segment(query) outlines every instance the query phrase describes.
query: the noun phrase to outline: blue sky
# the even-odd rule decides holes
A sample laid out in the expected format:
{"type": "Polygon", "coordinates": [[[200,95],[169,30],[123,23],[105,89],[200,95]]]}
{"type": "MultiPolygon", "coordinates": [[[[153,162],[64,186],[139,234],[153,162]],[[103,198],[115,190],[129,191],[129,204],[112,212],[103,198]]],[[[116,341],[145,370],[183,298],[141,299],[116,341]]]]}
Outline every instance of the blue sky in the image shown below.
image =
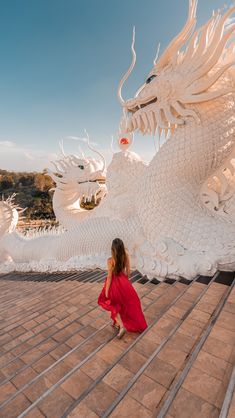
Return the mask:
{"type": "MultiPolygon", "coordinates": [[[[84,127],[88,130],[92,139],[104,153],[108,160],[111,158],[110,143],[111,135],[117,133],[121,110],[116,93],[119,80],[129,65],[131,59],[130,48],[133,24],[136,26],[137,65],[123,92],[125,98],[132,95],[143,82],[151,67],[158,42],[161,42],[161,52],[179,31],[186,19],[189,0],[26,0],[0,0],[0,155],[0,168],[16,170],[39,170],[49,165],[49,161],[58,154],[58,142],[62,137],[73,136],[82,136],[84,127]]],[[[136,135],[133,147],[143,158],[149,160],[155,152],[153,138],[136,135]]],[[[212,10],[223,7],[225,0],[199,0],[198,21],[200,25],[210,17],[212,10]]],[[[77,150],[77,142],[70,140],[65,140],[65,148],[69,153],[77,150]]],[[[228,0],[227,5],[231,4],[233,0],[228,0]]]]}

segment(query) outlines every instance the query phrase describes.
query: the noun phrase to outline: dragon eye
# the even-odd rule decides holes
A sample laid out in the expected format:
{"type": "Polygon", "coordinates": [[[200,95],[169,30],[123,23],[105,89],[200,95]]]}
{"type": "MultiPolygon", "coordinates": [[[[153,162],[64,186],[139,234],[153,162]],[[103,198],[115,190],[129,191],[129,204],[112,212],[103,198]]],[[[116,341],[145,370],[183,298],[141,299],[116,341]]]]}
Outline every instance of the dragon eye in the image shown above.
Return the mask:
{"type": "Polygon", "coordinates": [[[151,83],[151,81],[157,76],[153,74],[152,76],[151,74],[151,76],[147,78],[146,83],[147,84],[151,83]]]}
{"type": "Polygon", "coordinates": [[[82,165],[78,165],[78,167],[82,170],[84,170],[84,166],[82,165]]]}

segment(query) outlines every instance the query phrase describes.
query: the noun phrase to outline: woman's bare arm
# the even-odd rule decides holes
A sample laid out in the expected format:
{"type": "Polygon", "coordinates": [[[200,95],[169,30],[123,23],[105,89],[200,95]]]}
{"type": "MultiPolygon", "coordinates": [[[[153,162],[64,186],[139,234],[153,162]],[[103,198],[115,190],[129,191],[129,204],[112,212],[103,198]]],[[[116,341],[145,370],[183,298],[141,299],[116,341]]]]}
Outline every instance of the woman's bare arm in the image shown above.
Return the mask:
{"type": "Polygon", "coordinates": [[[131,270],[130,259],[129,254],[126,252],[127,261],[126,262],[126,273],[129,278],[131,270]]]}
{"type": "Polygon", "coordinates": [[[112,276],[113,262],[111,258],[110,257],[107,261],[108,273],[106,282],[105,293],[106,298],[108,298],[109,289],[112,281],[112,276]]]}

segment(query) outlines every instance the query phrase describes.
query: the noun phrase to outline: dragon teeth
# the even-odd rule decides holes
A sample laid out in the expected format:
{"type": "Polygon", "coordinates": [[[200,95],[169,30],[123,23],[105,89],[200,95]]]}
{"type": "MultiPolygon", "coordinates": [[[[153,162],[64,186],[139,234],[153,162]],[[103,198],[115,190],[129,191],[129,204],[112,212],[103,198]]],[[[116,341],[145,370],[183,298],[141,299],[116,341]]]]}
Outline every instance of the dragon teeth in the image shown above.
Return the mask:
{"type": "Polygon", "coordinates": [[[141,117],[140,115],[137,115],[136,119],[138,128],[141,130],[142,126],[142,122],[141,117]]]}
{"type": "Polygon", "coordinates": [[[149,120],[150,127],[152,135],[154,135],[156,129],[156,125],[155,121],[154,112],[152,111],[150,111],[148,116],[149,120]]]}
{"type": "Polygon", "coordinates": [[[132,118],[133,129],[135,129],[133,130],[137,129],[138,126],[136,117],[134,115],[132,118]]]}
{"type": "Polygon", "coordinates": [[[143,111],[141,115],[144,125],[144,132],[145,134],[148,129],[149,125],[149,121],[146,113],[144,112],[143,111]]]}

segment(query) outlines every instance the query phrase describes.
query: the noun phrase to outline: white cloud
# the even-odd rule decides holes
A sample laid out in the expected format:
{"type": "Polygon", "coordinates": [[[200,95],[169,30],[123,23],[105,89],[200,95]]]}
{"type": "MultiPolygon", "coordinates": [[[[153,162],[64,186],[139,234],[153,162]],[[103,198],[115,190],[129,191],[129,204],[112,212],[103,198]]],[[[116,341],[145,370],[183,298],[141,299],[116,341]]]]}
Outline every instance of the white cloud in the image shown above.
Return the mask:
{"type": "Polygon", "coordinates": [[[15,146],[15,143],[11,141],[7,140],[3,140],[5,141],[0,141],[0,147],[5,147],[10,148],[15,146]]]}
{"type": "Polygon", "coordinates": [[[26,158],[28,158],[30,160],[35,160],[35,157],[28,152],[25,152],[24,154],[26,158]]]}
{"type": "Polygon", "coordinates": [[[0,168],[12,171],[41,171],[45,168],[49,168],[51,164],[50,161],[56,159],[56,153],[46,152],[41,150],[22,147],[17,146],[14,142],[8,141],[0,141],[0,168]]]}

